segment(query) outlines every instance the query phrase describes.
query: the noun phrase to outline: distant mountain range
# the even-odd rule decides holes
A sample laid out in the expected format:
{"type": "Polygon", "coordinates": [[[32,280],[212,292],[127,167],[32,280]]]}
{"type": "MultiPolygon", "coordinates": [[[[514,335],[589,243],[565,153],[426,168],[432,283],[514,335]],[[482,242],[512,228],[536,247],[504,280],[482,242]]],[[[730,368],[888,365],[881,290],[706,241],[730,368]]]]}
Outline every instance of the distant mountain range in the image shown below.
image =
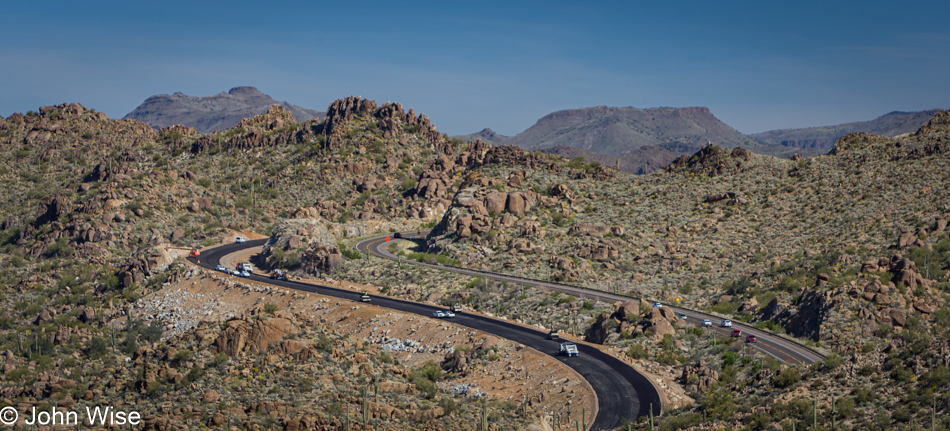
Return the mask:
{"type": "Polygon", "coordinates": [[[265,113],[271,105],[278,104],[291,112],[297,121],[307,121],[314,118],[325,116],[325,112],[303,108],[286,102],[280,102],[252,87],[236,87],[227,92],[205,97],[188,96],[180,92],[151,96],[123,118],[145,122],[155,128],[166,127],[179,124],[195,128],[203,134],[226,129],[239,124],[241,120],[265,113]]]}
{"type": "Polygon", "coordinates": [[[741,146],[756,152],[769,153],[767,146],[735,130],[719,120],[705,107],[639,109],[630,107],[613,107],[599,106],[595,107],[558,111],[547,115],[538,120],[532,127],[513,137],[500,136],[489,128],[477,133],[458,137],[464,139],[479,138],[489,143],[515,145],[530,150],[539,150],[568,157],[580,156],[615,167],[619,158],[619,167],[628,172],[647,173],[663,167],[681,154],[692,154],[708,143],[730,148],[741,146]]]}
{"type": "MultiPolygon", "coordinates": [[[[864,132],[887,136],[914,132],[937,113],[939,109],[915,112],[892,112],[870,121],[800,129],[783,129],[748,135],[742,134],[718,119],[705,107],[668,107],[641,109],[630,107],[613,107],[599,106],[553,112],[539,119],[533,126],[514,136],[501,135],[488,128],[476,133],[455,137],[467,141],[478,139],[494,145],[514,145],[530,150],[538,150],[571,158],[579,156],[633,173],[650,173],[665,166],[680,155],[694,153],[708,143],[730,148],[741,146],[757,153],[783,157],[799,154],[809,156],[827,153],[837,139],[851,132],[864,132]]],[[[202,97],[189,96],[179,93],[151,96],[123,118],[142,121],[157,128],[180,124],[196,128],[202,134],[234,127],[243,119],[262,114],[272,105],[279,104],[292,113],[298,122],[325,116],[325,112],[308,109],[275,100],[253,87],[236,87],[225,93],[202,97]]]]}
{"type": "Polygon", "coordinates": [[[825,153],[831,149],[837,139],[853,132],[862,132],[891,137],[902,134],[915,132],[925,123],[938,113],[941,109],[932,109],[927,111],[907,112],[894,111],[869,121],[847,123],[843,124],[799,129],[785,129],[775,130],[748,135],[752,138],[771,145],[797,149],[812,152],[825,153]]]}
{"type": "Polygon", "coordinates": [[[702,146],[710,143],[729,148],[740,146],[757,153],[781,157],[799,154],[810,156],[827,153],[837,139],[851,132],[864,132],[890,136],[914,132],[936,114],[940,109],[916,112],[893,112],[869,121],[803,129],[776,130],[750,135],[744,135],[719,120],[705,107],[639,109],[630,107],[618,108],[600,106],[595,107],[558,111],[543,117],[534,125],[523,132],[511,137],[500,135],[488,128],[474,134],[457,136],[464,140],[478,139],[497,145],[515,145],[530,150],[538,150],[571,158],[579,156],[633,173],[648,173],[661,168],[680,155],[694,153],[702,146]]]}

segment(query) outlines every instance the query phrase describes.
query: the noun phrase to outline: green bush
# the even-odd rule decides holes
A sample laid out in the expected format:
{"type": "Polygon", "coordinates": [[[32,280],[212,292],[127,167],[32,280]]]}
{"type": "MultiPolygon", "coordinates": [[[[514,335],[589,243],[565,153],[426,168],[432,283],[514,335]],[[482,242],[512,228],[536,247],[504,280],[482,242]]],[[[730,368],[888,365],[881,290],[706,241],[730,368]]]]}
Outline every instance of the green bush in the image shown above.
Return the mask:
{"type": "Polygon", "coordinates": [[[841,357],[836,353],[832,353],[827,355],[823,362],[824,367],[828,370],[833,370],[837,368],[841,363],[841,357]]]}
{"type": "Polygon", "coordinates": [[[90,340],[85,352],[88,357],[95,358],[100,358],[104,356],[108,350],[108,345],[105,339],[99,337],[95,337],[90,340]]]}
{"type": "Polygon", "coordinates": [[[626,352],[628,356],[634,359],[643,359],[647,357],[647,352],[644,346],[637,344],[633,344],[628,347],[626,352]]]}
{"type": "Polygon", "coordinates": [[[797,368],[789,367],[783,369],[774,377],[773,381],[775,386],[779,388],[786,388],[800,381],[801,377],[799,372],[797,368]]]}
{"type": "Polygon", "coordinates": [[[181,350],[176,352],[171,361],[173,366],[178,366],[186,362],[190,362],[193,358],[193,352],[190,350],[181,350]]]}

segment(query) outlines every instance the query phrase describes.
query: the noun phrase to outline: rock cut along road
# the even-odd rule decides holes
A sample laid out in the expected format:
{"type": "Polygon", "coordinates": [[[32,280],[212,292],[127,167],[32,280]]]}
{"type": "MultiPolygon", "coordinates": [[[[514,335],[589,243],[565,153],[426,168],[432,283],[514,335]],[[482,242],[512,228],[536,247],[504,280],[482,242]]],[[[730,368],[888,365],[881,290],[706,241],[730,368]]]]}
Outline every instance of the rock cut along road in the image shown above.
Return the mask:
{"type": "MultiPolygon", "coordinates": [[[[539,330],[480,315],[461,312],[451,322],[493,334],[520,343],[556,358],[582,375],[591,385],[597,396],[598,410],[591,425],[590,430],[606,430],[615,429],[623,425],[624,420],[634,420],[638,417],[649,415],[652,406],[652,413],[657,417],[661,412],[661,399],[656,387],[643,375],[622,361],[588,345],[578,344],[580,356],[568,358],[558,355],[559,342],[547,339],[547,334],[539,330]]],[[[281,281],[258,275],[253,275],[249,278],[255,281],[312,293],[358,301],[362,293],[323,285],[294,281],[281,281]]],[[[263,239],[219,246],[203,251],[199,259],[189,259],[202,267],[213,269],[223,256],[250,248],[263,246],[267,240],[263,239]]],[[[372,296],[370,304],[429,317],[433,311],[445,308],[382,296],[372,296]]],[[[366,253],[365,243],[385,239],[381,237],[361,242],[357,248],[366,253]]]]}

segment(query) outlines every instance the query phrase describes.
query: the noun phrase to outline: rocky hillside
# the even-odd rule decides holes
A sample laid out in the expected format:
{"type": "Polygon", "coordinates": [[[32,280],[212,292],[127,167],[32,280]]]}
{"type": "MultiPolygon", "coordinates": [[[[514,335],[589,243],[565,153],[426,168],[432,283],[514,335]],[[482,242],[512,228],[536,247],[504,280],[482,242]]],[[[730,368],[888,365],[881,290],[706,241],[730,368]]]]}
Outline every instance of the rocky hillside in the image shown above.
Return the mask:
{"type": "Polygon", "coordinates": [[[848,123],[836,125],[798,129],[785,129],[775,130],[749,135],[753,139],[772,145],[786,147],[804,155],[812,156],[824,153],[830,150],[836,141],[847,134],[859,132],[891,137],[914,132],[940,111],[940,109],[933,109],[925,111],[909,112],[892,112],[868,121],[848,123]]]}
{"type": "MultiPolygon", "coordinates": [[[[0,119],[0,200],[4,209],[0,221],[1,349],[5,367],[0,383],[3,404],[16,406],[87,405],[92,399],[135,404],[147,416],[146,429],[164,429],[233,423],[249,429],[339,429],[347,411],[370,411],[357,390],[367,382],[332,377],[347,374],[351,365],[339,358],[365,354],[364,366],[388,368],[380,347],[357,349],[329,332],[288,330],[273,341],[303,336],[327,337],[326,345],[309,350],[305,359],[264,345],[245,351],[247,337],[268,329],[257,325],[275,310],[260,309],[259,318],[222,327],[194,327],[172,319],[175,302],[153,316],[140,313],[155,303],[141,299],[171,285],[194,286],[196,273],[177,261],[188,249],[231,241],[237,232],[279,232],[282,220],[306,215],[348,226],[339,232],[344,239],[359,222],[383,230],[396,224],[414,226],[435,218],[441,193],[424,173],[443,154],[460,155],[464,149],[437,132],[426,117],[393,103],[379,106],[373,101],[351,98],[332,103],[326,119],[300,122],[278,105],[227,130],[206,135],[183,125],[156,130],[136,120],[114,120],[78,104],[53,106],[0,119]],[[290,373],[260,373],[263,366],[291,359],[325,373],[317,377],[339,389],[320,416],[271,399],[275,390],[303,394],[320,384],[305,386],[290,373]],[[215,356],[207,343],[223,336],[215,356]],[[219,394],[233,391],[243,394],[223,401],[219,394]],[[199,399],[184,393],[200,387],[199,399]],[[431,187],[417,193],[420,180],[431,187]]],[[[418,377],[423,371],[399,367],[400,381],[411,393],[373,400],[372,417],[380,420],[380,429],[430,429],[465,412],[448,389],[437,389],[442,370],[437,363],[425,369],[426,378],[418,377]]],[[[341,262],[331,259],[322,267],[300,257],[337,245],[335,237],[319,244],[305,243],[281,252],[286,258],[269,259],[275,266],[321,273],[341,262]]],[[[510,406],[495,406],[489,422],[496,428],[524,428],[523,413],[510,406]]],[[[161,301],[177,301],[170,292],[161,301]]]]}
{"type": "Polygon", "coordinates": [[[324,112],[304,108],[284,102],[278,102],[253,87],[235,87],[227,92],[208,96],[188,96],[182,93],[156,95],[149,98],[123,118],[141,121],[157,129],[178,125],[195,128],[199,133],[210,133],[234,127],[243,120],[262,114],[271,106],[278,104],[291,113],[295,120],[302,122],[325,116],[324,112]]]}
{"type": "MultiPolygon", "coordinates": [[[[244,372],[296,353],[269,358],[262,348],[232,357],[229,341],[265,328],[242,318],[224,328],[163,325],[151,330],[138,313],[169,286],[194,284],[198,275],[176,260],[176,253],[229,240],[239,231],[270,235],[262,266],[287,268],[293,275],[374,284],[382,294],[443,304],[458,303],[475,310],[542,327],[574,328],[589,340],[660,375],[676,376],[688,396],[679,398],[686,406],[661,418],[661,428],[697,428],[705,416],[717,428],[805,425],[815,398],[823,422],[837,409],[838,425],[857,429],[905,427],[927,421],[932,404],[943,428],[950,426],[948,269],[950,249],[946,220],[950,219],[950,112],[941,111],[914,134],[896,138],[854,133],[838,140],[828,155],[790,160],[761,155],[740,146],[702,145],[653,174],[635,176],[595,161],[446,138],[425,116],[396,104],[347,97],[330,104],[325,119],[300,122],[278,105],[229,129],[205,135],[183,125],[156,130],[135,120],[114,120],[80,105],[58,105],[0,119],[0,288],[0,350],[3,354],[2,403],[24,407],[90,399],[133,399],[153,414],[149,429],[163,429],[162,419],[219,425],[226,410],[249,428],[295,428],[291,412],[334,430],[341,411],[362,409],[355,381],[318,380],[340,389],[333,414],[319,418],[275,405],[250,408],[263,395],[295,385],[278,372],[251,379],[244,372]],[[412,259],[485,269],[667,301],[680,297],[685,304],[800,339],[830,355],[826,363],[807,368],[790,366],[744,348],[741,342],[712,337],[640,302],[604,304],[556,292],[535,291],[513,283],[495,283],[367,258],[352,249],[358,237],[379,232],[433,229],[425,241],[397,243],[392,250],[412,259]],[[193,383],[247,394],[239,406],[186,395],[193,383]],[[201,352],[224,334],[217,358],[201,352]]],[[[524,410],[538,418],[551,412],[524,398],[501,403],[488,418],[495,429],[522,429],[524,410]]],[[[388,367],[372,346],[349,343],[337,353],[316,349],[316,369],[349,370],[344,358],[360,349],[373,369],[388,367]]],[[[408,384],[405,372],[432,376],[412,383],[417,396],[445,379],[459,357],[453,354],[427,370],[392,367],[392,378],[408,384]]],[[[454,417],[386,418],[383,429],[431,429],[454,417]]],[[[290,331],[274,343],[305,337],[341,339],[317,323],[316,327],[290,331]]],[[[450,410],[453,393],[437,389],[427,406],[450,410]]],[[[384,403],[404,412],[425,402],[396,395],[384,403]]],[[[307,319],[284,317],[292,326],[308,326],[307,319]]],[[[455,419],[476,413],[462,408],[455,419]]],[[[265,307],[258,315],[279,317],[265,307]]],[[[699,112],[689,118],[715,118],[699,112]]]]}
{"type": "MultiPolygon", "coordinates": [[[[626,347],[630,357],[645,357],[683,368],[682,382],[696,391],[697,405],[670,418],[671,423],[699,425],[704,411],[720,424],[805,421],[797,406],[817,397],[823,421],[830,422],[833,396],[849,409],[837,418],[855,429],[927,420],[930,403],[935,400],[941,424],[950,399],[928,395],[950,389],[946,324],[950,322],[950,239],[947,232],[950,149],[950,111],[941,111],[914,134],[897,138],[854,133],[839,140],[829,155],[788,160],[758,155],[742,148],[704,147],[693,155],[677,159],[661,173],[637,177],[614,173],[597,174],[598,165],[570,162],[567,169],[528,163],[524,169],[487,165],[470,174],[448,212],[426,240],[427,249],[459,264],[535,278],[564,281],[612,292],[623,292],[667,302],[681,297],[685,304],[803,339],[827,352],[829,361],[806,370],[788,367],[767,358],[742,356],[742,342],[704,339],[701,332],[675,326],[675,320],[623,304],[600,312],[598,304],[578,305],[579,299],[512,294],[503,306],[524,315],[578,312],[589,339],[626,347]],[[884,397],[869,399],[866,394],[880,392],[882,383],[888,387],[884,397]]],[[[474,303],[491,304],[491,295],[471,293],[474,303]]]]}

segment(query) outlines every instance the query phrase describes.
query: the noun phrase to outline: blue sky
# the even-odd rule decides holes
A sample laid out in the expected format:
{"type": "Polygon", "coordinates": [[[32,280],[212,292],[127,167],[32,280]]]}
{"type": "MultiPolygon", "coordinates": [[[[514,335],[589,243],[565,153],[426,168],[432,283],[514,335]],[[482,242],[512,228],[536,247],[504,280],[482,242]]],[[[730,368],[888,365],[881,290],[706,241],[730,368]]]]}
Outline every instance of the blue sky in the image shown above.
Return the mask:
{"type": "Polygon", "coordinates": [[[92,1],[6,3],[0,11],[0,114],[4,116],[62,102],[78,102],[117,118],[125,115],[151,95],[178,92],[201,97],[248,84],[279,100],[323,111],[332,100],[354,94],[380,101],[396,101],[430,116],[439,130],[453,135],[471,133],[488,126],[505,135],[518,134],[552,111],[591,106],[707,106],[721,120],[744,133],[868,120],[891,111],[950,108],[950,2],[826,2],[681,1],[677,2],[466,2],[331,2],[92,1]]]}

